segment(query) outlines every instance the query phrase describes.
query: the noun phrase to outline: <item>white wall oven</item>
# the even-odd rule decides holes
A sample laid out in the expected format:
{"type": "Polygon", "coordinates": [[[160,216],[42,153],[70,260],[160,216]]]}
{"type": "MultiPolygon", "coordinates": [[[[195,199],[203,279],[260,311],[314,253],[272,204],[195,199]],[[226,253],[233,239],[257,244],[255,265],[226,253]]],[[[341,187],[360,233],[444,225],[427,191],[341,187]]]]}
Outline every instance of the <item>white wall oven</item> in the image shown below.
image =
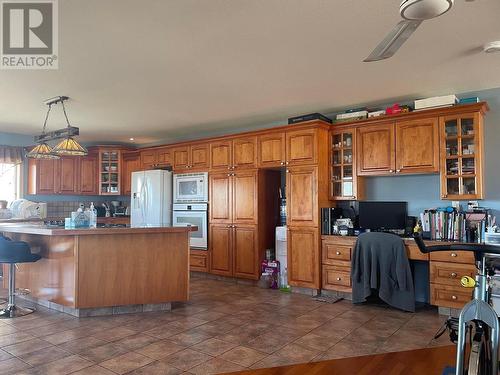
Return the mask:
{"type": "Polygon", "coordinates": [[[181,203],[208,202],[208,172],[202,172],[200,173],[194,173],[174,174],[173,199],[174,203],[181,203]]]}
{"type": "Polygon", "coordinates": [[[194,232],[190,232],[190,247],[199,249],[206,250],[208,246],[208,232],[207,217],[208,203],[191,203],[181,204],[177,203],[173,205],[173,226],[179,226],[196,225],[199,229],[194,232]]]}

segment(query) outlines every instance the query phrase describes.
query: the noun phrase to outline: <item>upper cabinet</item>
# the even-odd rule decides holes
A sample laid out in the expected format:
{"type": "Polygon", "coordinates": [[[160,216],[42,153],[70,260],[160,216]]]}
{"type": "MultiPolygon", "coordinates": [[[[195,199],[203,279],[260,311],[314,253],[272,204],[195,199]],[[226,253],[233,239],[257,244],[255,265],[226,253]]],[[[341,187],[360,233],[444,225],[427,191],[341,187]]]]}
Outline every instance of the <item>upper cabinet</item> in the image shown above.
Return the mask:
{"type": "Polygon", "coordinates": [[[122,171],[121,175],[122,185],[122,195],[127,195],[131,194],[131,177],[132,173],[138,171],[142,170],[141,154],[138,152],[124,152],[122,155],[122,171]]]}
{"type": "Polygon", "coordinates": [[[263,168],[272,167],[279,167],[285,165],[286,155],[285,151],[286,147],[285,132],[271,132],[258,136],[258,166],[263,168]]]}
{"type": "Polygon", "coordinates": [[[362,177],[357,177],[356,166],[356,154],[355,129],[351,128],[340,131],[333,131],[331,134],[330,172],[331,181],[330,194],[330,198],[336,200],[353,200],[362,199],[363,188],[362,177]]]}
{"type": "Polygon", "coordinates": [[[441,143],[441,198],[454,200],[463,199],[483,199],[483,124],[482,115],[477,112],[468,114],[440,117],[441,143]]]}
{"type": "Polygon", "coordinates": [[[286,131],[286,160],[285,164],[288,165],[315,164],[318,160],[317,141],[317,137],[318,129],[304,129],[306,130],[286,131]]]}
{"type": "Polygon", "coordinates": [[[357,159],[358,175],[379,175],[413,173],[437,173],[439,169],[439,135],[437,118],[392,122],[366,126],[360,126],[357,130],[357,159]]]}
{"type": "Polygon", "coordinates": [[[357,140],[357,166],[359,175],[366,175],[389,174],[394,172],[395,166],[395,158],[394,123],[359,127],[356,134],[357,140]]]}
{"type": "Polygon", "coordinates": [[[99,150],[99,191],[100,195],[121,195],[121,189],[120,191],[121,184],[120,178],[121,176],[121,150],[113,148],[103,148],[99,150]]]}
{"type": "Polygon", "coordinates": [[[168,147],[161,147],[163,148],[145,149],[140,151],[140,156],[141,168],[145,170],[153,169],[161,167],[168,166],[172,164],[172,149],[168,147]]]}
{"type": "Polygon", "coordinates": [[[432,118],[409,121],[396,122],[396,173],[435,173],[439,172],[439,124],[437,118],[433,117],[432,118]]]}
{"type": "Polygon", "coordinates": [[[318,128],[307,128],[305,129],[282,131],[275,131],[259,135],[258,140],[258,166],[263,168],[299,165],[309,165],[318,163],[318,128]]]}
{"type": "Polygon", "coordinates": [[[197,144],[193,145],[189,145],[178,147],[172,149],[172,165],[174,170],[203,169],[208,169],[208,161],[209,157],[208,152],[208,144],[197,144]]]}
{"type": "Polygon", "coordinates": [[[98,158],[97,154],[89,153],[89,155],[84,157],[69,156],[58,159],[29,159],[28,164],[28,194],[49,195],[98,195],[97,173],[98,167],[98,158]]]}
{"type": "Polygon", "coordinates": [[[79,193],[86,195],[99,195],[98,188],[98,155],[95,153],[89,153],[88,155],[80,159],[79,177],[79,193]]]}
{"type": "Polygon", "coordinates": [[[210,166],[212,170],[231,170],[249,168],[255,168],[257,164],[257,136],[250,136],[248,137],[244,137],[212,142],[210,145],[210,166]]]}

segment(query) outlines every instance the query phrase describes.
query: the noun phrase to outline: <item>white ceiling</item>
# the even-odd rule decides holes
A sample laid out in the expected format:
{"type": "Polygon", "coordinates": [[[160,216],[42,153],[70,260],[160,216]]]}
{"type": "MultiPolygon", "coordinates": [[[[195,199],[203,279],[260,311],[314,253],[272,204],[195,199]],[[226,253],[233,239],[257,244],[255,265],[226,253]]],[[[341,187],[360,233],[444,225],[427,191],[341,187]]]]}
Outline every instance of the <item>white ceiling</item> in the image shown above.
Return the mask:
{"type": "MultiPolygon", "coordinates": [[[[42,100],[57,95],[68,95],[72,99],[67,106],[71,121],[82,130],[81,140],[126,142],[133,136],[138,144],[192,138],[284,120],[290,116],[315,111],[326,112],[362,103],[372,103],[397,98],[471,91],[500,86],[500,54],[487,55],[479,51],[484,42],[500,39],[500,0],[478,0],[472,3],[456,0],[453,10],[438,19],[425,22],[394,58],[382,62],[366,63],[361,62],[399,20],[397,0],[59,0],[60,28],[59,71],[0,71],[0,131],[33,134],[40,131],[45,109],[42,100]]],[[[52,129],[63,127],[62,117],[58,113],[48,125],[52,129]]]]}

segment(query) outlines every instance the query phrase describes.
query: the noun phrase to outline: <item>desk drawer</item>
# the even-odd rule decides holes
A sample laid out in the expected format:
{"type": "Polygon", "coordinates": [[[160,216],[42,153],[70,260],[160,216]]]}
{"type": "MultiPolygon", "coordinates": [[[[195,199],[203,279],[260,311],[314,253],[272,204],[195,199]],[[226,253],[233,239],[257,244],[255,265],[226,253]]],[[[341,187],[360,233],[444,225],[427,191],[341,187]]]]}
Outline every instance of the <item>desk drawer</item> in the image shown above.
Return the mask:
{"type": "Polygon", "coordinates": [[[406,249],[407,251],[408,259],[410,260],[429,261],[429,254],[426,254],[421,252],[416,244],[405,244],[406,249]]]}
{"type": "Polygon", "coordinates": [[[466,276],[474,277],[477,271],[474,265],[456,263],[440,262],[430,261],[430,281],[431,283],[448,285],[460,287],[461,285],[460,281],[461,277],[466,276]]]}
{"type": "Polygon", "coordinates": [[[351,246],[341,245],[325,242],[323,242],[322,247],[322,264],[333,264],[330,262],[341,261],[351,261],[352,248],[351,246]]]}
{"type": "Polygon", "coordinates": [[[451,262],[455,263],[474,264],[475,261],[473,253],[468,251],[442,251],[438,252],[430,252],[430,261],[451,262]]]}
{"type": "Polygon", "coordinates": [[[345,287],[349,288],[353,285],[351,283],[350,268],[344,268],[325,265],[327,266],[323,266],[323,289],[330,289],[337,290],[337,287],[345,287]]]}
{"type": "Polygon", "coordinates": [[[472,299],[472,289],[443,285],[434,284],[430,283],[431,299],[431,304],[437,306],[444,307],[457,308],[461,308],[468,302],[472,299]]]}

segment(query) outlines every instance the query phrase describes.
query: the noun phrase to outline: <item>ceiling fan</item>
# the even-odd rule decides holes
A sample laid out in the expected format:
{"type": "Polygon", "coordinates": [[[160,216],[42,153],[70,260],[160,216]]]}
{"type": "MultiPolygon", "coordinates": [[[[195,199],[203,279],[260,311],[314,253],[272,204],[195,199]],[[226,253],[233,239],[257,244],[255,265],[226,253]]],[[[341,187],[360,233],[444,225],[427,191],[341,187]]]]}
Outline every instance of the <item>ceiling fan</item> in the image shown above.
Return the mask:
{"type": "MultiPolygon", "coordinates": [[[[450,10],[454,4],[454,0],[403,0],[400,5],[400,14],[403,19],[396,26],[386,37],[363,62],[371,62],[386,59],[394,55],[396,52],[421,24],[425,20],[431,19],[440,16],[450,10]]],[[[464,0],[470,2],[475,0],[464,0]]]]}

